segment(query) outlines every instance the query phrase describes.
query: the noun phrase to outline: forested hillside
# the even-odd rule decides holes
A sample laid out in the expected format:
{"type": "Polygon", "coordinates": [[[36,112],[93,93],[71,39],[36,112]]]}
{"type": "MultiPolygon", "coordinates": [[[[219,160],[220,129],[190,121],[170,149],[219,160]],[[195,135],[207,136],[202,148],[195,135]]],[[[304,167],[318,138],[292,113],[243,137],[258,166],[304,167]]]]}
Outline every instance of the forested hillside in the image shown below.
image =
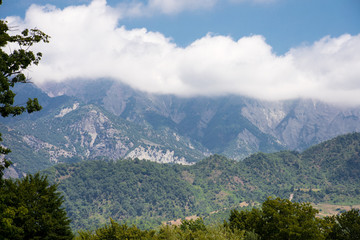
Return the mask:
{"type": "Polygon", "coordinates": [[[162,222],[192,215],[204,216],[205,220],[217,215],[209,213],[263,202],[269,196],[288,198],[292,195],[294,201],[308,201],[318,203],[334,203],[351,205],[360,204],[360,183],[359,179],[360,143],[360,133],[353,133],[336,138],[313,147],[301,153],[292,151],[284,151],[271,154],[257,153],[240,162],[234,161],[218,155],[214,155],[191,166],[158,164],[150,161],[130,160],[106,161],[85,161],[74,164],[60,164],[42,172],[48,175],[51,181],[59,184],[59,190],[63,192],[65,199],[65,206],[68,213],[73,222],[73,229],[88,228],[100,225],[107,221],[110,217],[117,221],[125,221],[135,223],[141,227],[147,228],[158,225],[162,222]]]}

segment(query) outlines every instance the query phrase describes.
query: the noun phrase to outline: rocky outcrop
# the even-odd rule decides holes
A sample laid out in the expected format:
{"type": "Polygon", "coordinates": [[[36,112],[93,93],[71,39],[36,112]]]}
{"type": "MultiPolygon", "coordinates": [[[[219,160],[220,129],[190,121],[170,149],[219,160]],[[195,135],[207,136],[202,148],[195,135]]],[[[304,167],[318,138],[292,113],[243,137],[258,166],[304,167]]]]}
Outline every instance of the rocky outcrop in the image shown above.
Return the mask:
{"type": "MultiPolygon", "coordinates": [[[[302,150],[312,145],[339,135],[360,130],[360,107],[340,107],[313,100],[305,99],[277,102],[260,101],[239,96],[205,97],[182,98],[171,95],[158,95],[141,92],[119,83],[104,80],[100,81],[78,82],[69,84],[60,83],[44,86],[44,90],[53,97],[47,96],[38,89],[44,109],[30,117],[15,118],[15,120],[3,120],[0,131],[4,134],[4,144],[19,151],[13,152],[13,162],[20,158],[24,161],[34,161],[37,170],[47,163],[69,162],[96,158],[118,159],[126,157],[144,159],[165,163],[177,163],[186,164],[198,161],[212,153],[222,154],[233,159],[240,160],[256,152],[273,152],[285,149],[302,150]],[[41,158],[41,164],[32,160],[41,158]]],[[[25,96],[27,91],[23,88],[19,94],[25,96]]],[[[19,160],[18,168],[22,166],[19,160]]]]}
{"type": "Polygon", "coordinates": [[[185,165],[191,165],[191,163],[187,162],[185,158],[181,157],[175,156],[174,151],[170,151],[169,149],[165,150],[160,149],[162,148],[151,146],[147,146],[146,148],[142,146],[140,146],[134,149],[126,155],[126,158],[129,158],[133,159],[137,158],[141,160],[148,160],[160,163],[173,163],[185,165]]]}

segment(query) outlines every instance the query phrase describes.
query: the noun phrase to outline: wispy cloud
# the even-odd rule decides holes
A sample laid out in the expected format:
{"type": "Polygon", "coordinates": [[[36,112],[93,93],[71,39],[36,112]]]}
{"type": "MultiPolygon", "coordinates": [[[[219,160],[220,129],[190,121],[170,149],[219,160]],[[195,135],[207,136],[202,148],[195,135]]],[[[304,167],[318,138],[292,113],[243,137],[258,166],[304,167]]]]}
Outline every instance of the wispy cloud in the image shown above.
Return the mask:
{"type": "Polygon", "coordinates": [[[210,8],[214,6],[216,2],[216,0],[196,0],[198,1],[190,0],[149,0],[147,6],[149,9],[160,10],[161,12],[169,14],[174,13],[180,12],[186,10],[193,10],[197,9],[210,8]]]}
{"type": "Polygon", "coordinates": [[[280,0],[228,0],[229,2],[234,3],[243,3],[245,2],[259,4],[266,4],[273,3],[278,1],[280,0]]]}
{"type": "Polygon", "coordinates": [[[248,36],[235,40],[228,36],[215,36],[208,34],[184,48],[179,47],[161,33],[148,31],[144,29],[128,29],[118,26],[121,15],[102,0],[94,0],[92,4],[62,9],[33,5],[28,11],[24,20],[17,18],[8,18],[9,23],[21,27],[37,27],[52,36],[51,43],[42,45],[37,50],[43,51],[44,57],[40,65],[31,70],[32,80],[39,85],[51,81],[57,82],[81,79],[109,78],[126,83],[137,89],[155,93],[174,94],[183,96],[236,94],[268,100],[279,100],[297,98],[313,98],[335,103],[360,104],[360,55],[355,53],[360,52],[360,36],[344,35],[334,38],[328,36],[310,45],[293,48],[283,55],[276,55],[261,35],[248,36]]]}
{"type": "Polygon", "coordinates": [[[133,17],[150,16],[158,13],[171,15],[173,14],[177,14],[184,11],[189,11],[209,9],[213,8],[217,3],[222,2],[227,2],[232,4],[247,3],[263,4],[272,3],[279,0],[149,0],[145,1],[135,0],[124,2],[118,5],[118,9],[122,14],[123,17],[133,17]]]}

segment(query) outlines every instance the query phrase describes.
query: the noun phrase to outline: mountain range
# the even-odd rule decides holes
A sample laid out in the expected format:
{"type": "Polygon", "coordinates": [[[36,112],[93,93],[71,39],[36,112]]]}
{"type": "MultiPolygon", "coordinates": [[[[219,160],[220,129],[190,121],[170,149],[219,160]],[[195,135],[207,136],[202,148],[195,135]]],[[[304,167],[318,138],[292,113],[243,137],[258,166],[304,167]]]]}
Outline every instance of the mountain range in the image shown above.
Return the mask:
{"type": "Polygon", "coordinates": [[[266,200],[268,196],[290,199],[295,202],[306,202],[345,205],[359,207],[360,185],[360,133],[354,133],[340,136],[311,147],[302,152],[292,151],[282,151],[274,153],[257,153],[240,161],[231,160],[219,155],[213,155],[189,166],[177,164],[161,164],[149,161],[142,161],[138,159],[114,161],[110,159],[82,161],[78,163],[66,164],[58,164],[42,172],[47,175],[50,182],[58,184],[58,190],[62,192],[65,201],[64,206],[72,222],[73,229],[88,229],[101,226],[111,218],[118,222],[136,223],[137,226],[147,229],[158,226],[164,222],[190,216],[200,216],[210,222],[215,218],[218,223],[227,218],[231,209],[256,206],[266,200]]]}
{"type": "Polygon", "coordinates": [[[35,172],[61,162],[68,163],[91,159],[110,159],[131,158],[145,159],[162,163],[171,163],[192,164],[212,154],[220,154],[235,160],[241,160],[258,151],[269,153],[287,149],[301,151],[310,146],[342,134],[360,131],[360,107],[337,106],[309,99],[301,99],[273,102],[258,100],[240,96],[194,97],[180,97],[172,95],[158,95],[138,91],[118,82],[103,79],[95,81],[77,81],[61,83],[48,83],[40,88],[32,84],[23,84],[15,88],[17,105],[24,103],[28,97],[37,97],[44,108],[40,112],[11,118],[2,118],[0,124],[0,131],[3,135],[4,145],[13,150],[9,157],[14,164],[7,174],[14,177],[27,173],[35,172]]]}

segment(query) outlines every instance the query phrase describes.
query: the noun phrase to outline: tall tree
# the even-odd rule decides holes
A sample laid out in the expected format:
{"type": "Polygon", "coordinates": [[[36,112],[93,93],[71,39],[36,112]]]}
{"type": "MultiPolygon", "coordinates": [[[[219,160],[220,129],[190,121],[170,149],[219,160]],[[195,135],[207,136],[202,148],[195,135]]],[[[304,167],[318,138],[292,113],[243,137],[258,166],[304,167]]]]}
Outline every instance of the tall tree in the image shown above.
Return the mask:
{"type": "MultiPolygon", "coordinates": [[[[33,64],[37,66],[42,56],[41,52],[35,53],[29,49],[33,44],[41,42],[49,43],[49,36],[37,29],[25,29],[20,34],[10,35],[11,30],[6,21],[0,19],[0,115],[3,117],[14,116],[19,115],[26,111],[30,113],[41,110],[41,106],[36,98],[29,98],[25,106],[14,105],[14,98],[16,94],[11,89],[18,83],[25,83],[29,82],[23,71],[33,64]],[[17,45],[16,49],[11,50],[10,45],[17,45]]],[[[2,163],[0,161],[0,183],[2,180],[3,170],[9,166],[10,162],[5,159],[2,163]]],[[[0,145],[0,154],[8,154],[11,150],[0,145]]],[[[1,8],[2,0],[0,0],[0,6],[1,8]]],[[[2,141],[1,134],[0,135],[0,141],[2,141]]]]}
{"type": "MultiPolygon", "coordinates": [[[[57,190],[57,185],[49,185],[46,177],[42,177],[38,174],[34,175],[30,175],[20,180],[3,179],[3,170],[9,166],[10,162],[5,159],[0,164],[0,239],[22,239],[62,239],[72,239],[73,235],[70,228],[70,220],[67,218],[65,210],[61,207],[63,200],[57,190]]],[[[32,99],[29,98],[25,106],[14,105],[14,100],[15,94],[11,89],[18,83],[25,83],[29,82],[23,71],[33,64],[37,65],[43,55],[39,52],[35,54],[29,49],[33,44],[41,42],[48,42],[49,36],[37,29],[25,29],[20,34],[10,35],[11,30],[6,21],[0,19],[0,116],[5,117],[19,115],[26,111],[30,113],[41,110],[41,106],[36,98],[32,99]],[[17,45],[16,49],[12,50],[11,46],[17,45]]],[[[0,154],[7,154],[11,151],[7,148],[0,146],[0,154]]]]}
{"type": "Polygon", "coordinates": [[[332,240],[347,240],[360,239],[360,209],[351,209],[351,210],[344,212],[339,215],[333,216],[332,218],[334,219],[334,223],[328,236],[327,239],[332,240]]]}
{"type": "Polygon", "coordinates": [[[56,185],[49,185],[46,177],[36,174],[27,176],[20,180],[5,180],[0,190],[0,239],[9,239],[18,240],[26,239],[63,240],[72,239],[73,235],[70,226],[70,221],[67,216],[66,211],[61,207],[63,200],[59,193],[56,185]]]}
{"type": "Polygon", "coordinates": [[[253,209],[250,211],[244,211],[240,212],[236,210],[232,210],[229,220],[229,228],[234,229],[243,230],[253,232],[263,239],[276,240],[302,240],[300,239],[315,240],[324,239],[324,235],[321,229],[322,221],[321,219],[316,218],[317,210],[312,207],[309,203],[294,203],[286,199],[275,198],[277,199],[268,198],[263,204],[261,209],[253,209]]]}

